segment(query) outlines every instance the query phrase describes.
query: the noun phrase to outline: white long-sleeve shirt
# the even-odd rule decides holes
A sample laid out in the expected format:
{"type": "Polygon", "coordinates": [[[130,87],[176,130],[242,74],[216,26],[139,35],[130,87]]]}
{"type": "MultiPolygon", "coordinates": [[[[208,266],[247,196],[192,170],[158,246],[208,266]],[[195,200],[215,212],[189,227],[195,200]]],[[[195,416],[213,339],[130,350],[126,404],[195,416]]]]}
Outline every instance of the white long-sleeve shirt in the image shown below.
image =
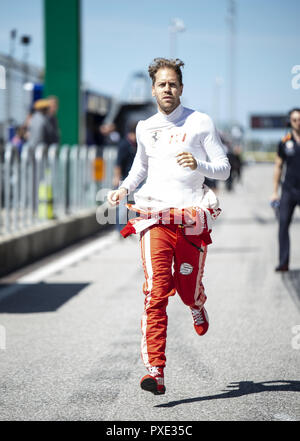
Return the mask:
{"type": "Polygon", "coordinates": [[[136,128],[138,148],[132,167],[127,177],[121,185],[130,192],[134,191],[143,180],[147,178],[145,183],[134,195],[135,202],[137,207],[154,211],[170,208],[182,208],[200,205],[203,195],[203,184],[205,176],[209,178],[225,180],[229,177],[230,167],[221,140],[211,119],[208,115],[184,107],[180,104],[172,113],[166,115],[159,111],[154,115],[146,120],[139,122],[136,128]],[[177,163],[176,155],[183,151],[192,153],[197,162],[197,168],[193,171],[188,167],[184,168],[177,163]]]}

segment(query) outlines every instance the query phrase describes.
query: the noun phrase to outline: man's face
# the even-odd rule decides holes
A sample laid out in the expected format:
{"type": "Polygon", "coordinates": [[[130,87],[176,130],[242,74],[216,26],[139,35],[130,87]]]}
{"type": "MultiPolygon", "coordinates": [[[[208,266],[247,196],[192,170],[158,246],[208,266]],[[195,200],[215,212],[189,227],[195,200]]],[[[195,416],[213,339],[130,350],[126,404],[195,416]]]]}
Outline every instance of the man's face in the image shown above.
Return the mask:
{"type": "Polygon", "coordinates": [[[296,111],[294,111],[290,116],[290,121],[292,129],[297,130],[295,131],[300,132],[300,112],[296,111]]]}
{"type": "Polygon", "coordinates": [[[170,68],[162,68],[157,71],[155,78],[155,82],[152,88],[152,95],[156,98],[159,109],[162,113],[168,114],[172,112],[180,103],[180,97],[182,94],[183,86],[179,82],[176,72],[170,68]]]}
{"type": "Polygon", "coordinates": [[[49,111],[50,115],[55,115],[57,113],[58,109],[58,101],[55,99],[49,99],[49,111]]]}

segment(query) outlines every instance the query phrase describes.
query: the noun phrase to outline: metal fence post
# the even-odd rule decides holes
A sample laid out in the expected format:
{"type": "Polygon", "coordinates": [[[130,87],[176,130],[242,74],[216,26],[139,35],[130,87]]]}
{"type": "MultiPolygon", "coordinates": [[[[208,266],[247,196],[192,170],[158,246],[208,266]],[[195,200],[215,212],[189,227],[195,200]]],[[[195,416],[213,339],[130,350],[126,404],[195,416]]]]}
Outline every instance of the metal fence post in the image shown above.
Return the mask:
{"type": "Polygon", "coordinates": [[[105,177],[103,183],[103,188],[110,188],[112,187],[112,183],[114,172],[114,168],[116,163],[118,151],[118,149],[117,145],[113,145],[111,146],[105,146],[103,149],[103,158],[105,166],[105,177]]]}
{"type": "Polygon", "coordinates": [[[78,161],[79,159],[78,170],[78,202],[79,208],[85,208],[86,204],[86,195],[88,187],[87,175],[88,157],[88,149],[86,145],[82,145],[79,149],[79,154],[78,161]]]}
{"type": "Polygon", "coordinates": [[[64,216],[68,213],[69,199],[69,185],[68,187],[69,179],[69,165],[70,149],[69,145],[64,144],[59,150],[58,161],[58,179],[60,191],[58,197],[57,209],[58,211],[58,216],[64,216]]]}
{"type": "Polygon", "coordinates": [[[20,155],[17,148],[7,143],[4,150],[4,162],[0,164],[0,235],[13,232],[22,228],[23,230],[51,218],[55,215],[57,219],[61,218],[69,214],[76,214],[81,210],[97,206],[96,199],[97,191],[101,188],[111,188],[115,164],[117,157],[117,145],[107,146],[103,149],[103,155],[98,165],[97,161],[98,146],[75,145],[75,146],[64,145],[59,148],[55,143],[48,148],[45,144],[40,144],[34,149],[28,144],[24,145],[20,155]]]}
{"type": "Polygon", "coordinates": [[[48,156],[49,174],[47,182],[47,186],[51,186],[52,190],[53,206],[53,213],[54,219],[57,215],[58,203],[59,195],[61,191],[59,184],[58,158],[58,144],[51,144],[48,150],[48,156]]]}
{"type": "Polygon", "coordinates": [[[39,207],[40,209],[39,200],[39,190],[41,181],[46,178],[47,158],[47,146],[44,144],[40,144],[36,147],[35,152],[36,171],[35,190],[35,206],[36,214],[35,221],[40,222],[46,221],[45,220],[45,216],[43,216],[39,215],[39,207]]]}
{"type": "Polygon", "coordinates": [[[90,184],[88,193],[87,198],[87,204],[89,207],[96,206],[97,183],[94,176],[94,168],[93,170],[95,159],[96,161],[97,153],[97,147],[93,145],[88,148],[88,171],[87,178],[90,184]]]}
{"type": "Polygon", "coordinates": [[[69,208],[71,213],[77,212],[76,211],[78,207],[78,198],[79,200],[78,193],[78,175],[79,175],[78,171],[79,159],[78,161],[79,155],[79,145],[75,145],[71,147],[71,149],[69,159],[69,172],[70,170],[69,177],[69,191],[70,201],[69,208]]]}
{"type": "Polygon", "coordinates": [[[20,180],[21,184],[20,204],[21,208],[22,218],[21,224],[23,228],[33,224],[34,210],[34,199],[35,195],[34,190],[34,172],[35,162],[33,148],[26,144],[22,147],[21,156],[20,180]]]}
{"type": "Polygon", "coordinates": [[[11,232],[17,230],[19,222],[19,183],[18,179],[19,175],[19,153],[17,148],[11,144],[7,144],[5,149],[4,160],[4,196],[5,204],[5,231],[10,233],[11,232]]]}

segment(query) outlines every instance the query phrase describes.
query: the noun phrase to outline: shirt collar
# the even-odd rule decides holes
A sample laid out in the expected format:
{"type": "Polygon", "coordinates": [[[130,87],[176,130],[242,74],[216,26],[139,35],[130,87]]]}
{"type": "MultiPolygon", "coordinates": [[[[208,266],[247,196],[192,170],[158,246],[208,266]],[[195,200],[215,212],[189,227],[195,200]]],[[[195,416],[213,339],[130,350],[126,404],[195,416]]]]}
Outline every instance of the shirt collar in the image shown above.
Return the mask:
{"type": "Polygon", "coordinates": [[[164,119],[168,121],[172,122],[178,119],[181,115],[183,111],[183,107],[181,103],[169,114],[162,113],[159,109],[158,112],[158,114],[164,119]]]}

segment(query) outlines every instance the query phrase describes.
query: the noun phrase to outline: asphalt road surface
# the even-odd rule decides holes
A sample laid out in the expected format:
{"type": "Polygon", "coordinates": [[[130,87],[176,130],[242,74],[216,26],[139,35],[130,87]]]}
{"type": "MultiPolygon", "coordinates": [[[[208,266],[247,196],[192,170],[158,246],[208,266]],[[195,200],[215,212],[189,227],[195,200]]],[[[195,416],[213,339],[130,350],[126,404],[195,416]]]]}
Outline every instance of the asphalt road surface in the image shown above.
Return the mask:
{"type": "Polygon", "coordinates": [[[272,190],[272,165],[263,164],[246,167],[242,182],[229,194],[221,183],[219,195],[223,211],[216,223],[206,263],[204,282],[208,299],[206,305],[210,320],[210,330],[201,338],[195,333],[190,313],[177,296],[171,298],[168,307],[169,318],[165,376],[166,395],[155,396],[140,389],[139,380],[146,373],[140,357],[140,322],[143,306],[143,277],[138,238],[119,239],[111,232],[41,262],[25,272],[13,283],[11,278],[0,290],[0,420],[37,420],[168,421],[294,421],[300,419],[300,249],[299,208],[290,231],[292,244],[291,272],[283,274],[274,273],[277,262],[277,224],[268,200],[272,190]]]}

